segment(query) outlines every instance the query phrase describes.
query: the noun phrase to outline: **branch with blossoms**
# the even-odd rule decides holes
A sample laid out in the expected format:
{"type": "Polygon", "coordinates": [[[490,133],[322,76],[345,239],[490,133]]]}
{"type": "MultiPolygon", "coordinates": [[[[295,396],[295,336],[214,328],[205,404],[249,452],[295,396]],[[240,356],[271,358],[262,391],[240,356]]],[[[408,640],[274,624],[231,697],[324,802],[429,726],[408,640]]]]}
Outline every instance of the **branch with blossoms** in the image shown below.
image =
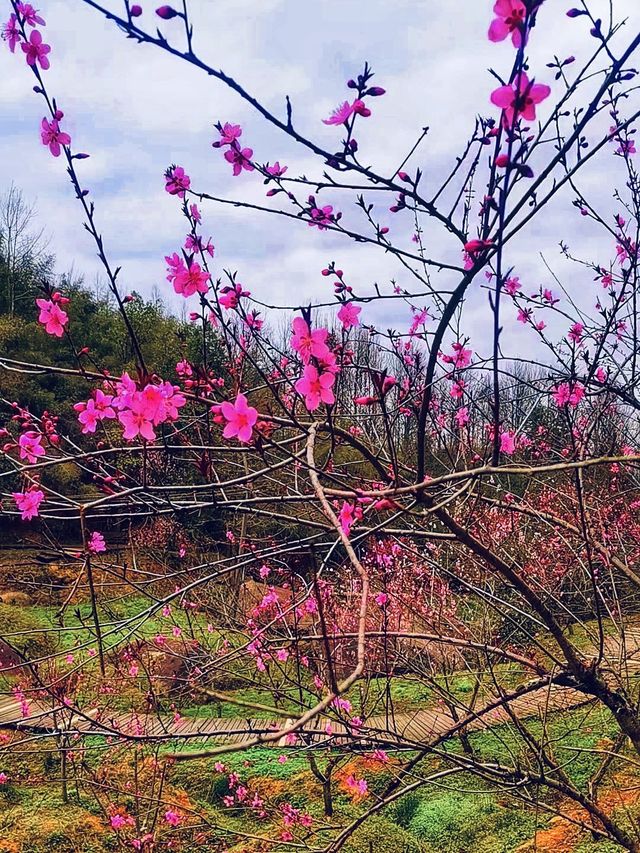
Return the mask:
{"type": "Polygon", "coordinates": [[[341,850],[361,823],[407,793],[436,784],[442,774],[468,773],[503,795],[553,813],[561,794],[578,810],[575,823],[631,852],[639,849],[624,823],[597,796],[608,769],[594,774],[588,796],[573,780],[548,718],[533,724],[525,701],[570,690],[586,719],[595,707],[610,715],[623,748],[615,760],[634,768],[640,749],[637,685],[629,673],[638,561],[637,287],[640,202],[633,127],[640,115],[633,62],[640,36],[625,42],[612,14],[608,28],[584,4],[566,13],[589,47],[586,60],[554,56],[545,69],[532,68],[527,48],[556,13],[541,0],[497,0],[487,17],[488,37],[507,57],[469,134],[437,186],[424,188],[430,131],[422,127],[409,151],[397,152],[393,173],[376,168],[358,137],[385,93],[368,63],[346,83],[348,97],[320,122],[337,134],[330,147],[302,132],[287,97],[282,118],[196,52],[197,29],[185,1],[180,8],[83,2],[141,45],[187,63],[237,94],[263,120],[314,158],[307,174],[293,175],[280,154],[258,157],[239,123],[215,119],[216,162],[240,183],[263,182],[267,199],[260,204],[212,194],[192,184],[187,165],[170,164],[159,178],[184,219],[183,237],[166,250],[166,281],[190,311],[199,346],[162,373],[144,351],[131,317],[134,298],[122,292],[81,177],[84,152],[76,152],[46,74],[56,54],[44,40],[45,19],[31,5],[14,1],[3,34],[9,49],[31,69],[47,114],[39,123],[40,138],[56,162],[62,159],[134,354],[135,366],[111,372],[97,360],[85,362],[84,330],[75,324],[73,299],[47,281],[33,309],[41,330],[69,353],[65,364],[48,364],[2,355],[0,369],[26,375],[78,377],[87,393],[73,402],[73,430],[57,412],[40,412],[3,395],[2,514],[14,530],[29,526],[74,579],[59,603],[58,618],[76,640],[24,656],[18,631],[2,639],[11,653],[12,693],[27,723],[45,702],[59,715],[64,774],[93,792],[116,843],[144,851],[169,838],[173,848],[216,841],[232,832],[181,803],[172,775],[175,763],[206,760],[227,783],[222,806],[265,827],[254,839],[288,849],[341,850]],[[358,270],[332,259],[316,275],[334,291],[312,303],[281,305],[218,263],[223,251],[207,225],[207,212],[219,205],[235,205],[244,216],[269,215],[322,241],[330,234],[388,258],[398,270],[388,286],[364,281],[358,270]],[[315,770],[330,810],[333,784],[340,784],[360,812],[345,827],[271,797],[219,760],[264,744],[298,755],[332,749],[332,770],[315,770]],[[513,238],[530,229],[553,199],[610,242],[607,258],[584,259],[562,242],[559,257],[579,271],[565,278],[546,257],[540,267],[541,284],[529,284],[513,262],[513,238]],[[393,690],[408,676],[438,697],[439,735],[404,724],[393,690]],[[239,708],[242,715],[219,743],[207,743],[206,728],[186,725],[195,697],[239,708]],[[480,756],[474,737],[497,713],[517,740],[521,755],[495,762],[480,756]],[[103,739],[113,786],[69,748],[88,726],[103,739]],[[604,156],[621,169],[612,192],[615,212],[589,190],[591,169],[604,156]],[[363,751],[389,775],[369,804],[375,776],[341,771],[338,761],[356,762],[363,751]],[[511,360],[504,355],[504,327],[518,328],[532,355],[511,360]],[[136,756],[136,799],[113,766],[129,750],[136,756]],[[480,338],[467,303],[474,289],[486,297],[480,338]],[[72,467],[85,488],[75,494],[56,473],[72,467]],[[376,305],[400,328],[377,328],[376,305]],[[461,672],[474,683],[469,697],[455,688],[461,672]],[[123,613],[118,603],[134,595],[136,612],[123,613]],[[284,334],[271,324],[279,309],[287,324],[284,334]],[[234,695],[237,684],[254,691],[249,698],[234,695]],[[246,708],[271,720],[250,720],[246,708]]]}

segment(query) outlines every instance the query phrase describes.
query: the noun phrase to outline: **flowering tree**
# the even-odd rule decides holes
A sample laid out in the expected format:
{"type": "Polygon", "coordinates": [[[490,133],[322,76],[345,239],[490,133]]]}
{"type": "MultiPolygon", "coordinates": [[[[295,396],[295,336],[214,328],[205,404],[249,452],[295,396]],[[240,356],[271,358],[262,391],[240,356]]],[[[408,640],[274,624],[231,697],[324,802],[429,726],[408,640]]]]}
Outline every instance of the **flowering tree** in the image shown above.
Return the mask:
{"type": "Polygon", "coordinates": [[[376,100],[386,95],[368,64],[347,83],[348,97],[322,122],[336,130],[331,151],[298,130],[289,98],[284,115],[275,114],[198,53],[187,4],[143,10],[138,4],[83,2],[145,48],[163,51],[233,90],[257,115],[316,159],[313,175],[293,175],[274,152],[258,155],[245,140],[246,129],[224,117],[215,124],[214,154],[239,182],[264,182],[265,202],[220,198],[191,183],[188,166],[168,165],[163,184],[184,217],[186,237],[166,252],[167,282],[188,304],[200,344],[161,376],[144,351],[133,317],[134,300],[123,291],[82,176],[82,160],[46,74],[57,53],[45,42],[45,19],[30,4],[11,1],[3,38],[32,74],[44,110],[39,133],[54,159],[64,164],[130,346],[132,366],[115,372],[95,361],[70,319],[69,296],[49,277],[34,305],[43,334],[53,336],[69,356],[62,366],[2,357],[3,370],[74,376],[85,382],[73,434],[60,431],[57,412],[33,411],[7,398],[3,453],[3,515],[41,532],[38,545],[68,567],[70,577],[59,611],[63,626],[72,604],[86,600],[72,645],[23,654],[11,632],[4,639],[14,694],[26,719],[46,700],[58,716],[48,731],[61,750],[63,779],[89,788],[122,849],[192,849],[195,842],[226,850],[229,836],[249,845],[239,824],[212,823],[172,788],[175,768],[196,759],[227,779],[224,807],[258,821],[260,848],[341,850],[365,821],[411,792],[459,776],[549,812],[566,813],[572,823],[631,852],[640,850],[636,831],[597,791],[621,763],[635,766],[640,748],[638,696],[629,659],[635,650],[627,629],[638,593],[638,252],[640,189],[635,163],[634,123],[640,114],[633,62],[640,36],[627,38],[613,11],[605,24],[586,1],[565,13],[575,21],[576,54],[533,69],[526,49],[559,11],[541,0],[497,0],[486,22],[502,70],[487,78],[487,100],[438,187],[423,185],[425,129],[389,175],[357,141],[362,123],[375,121],[376,100]],[[382,290],[332,261],[320,273],[333,285],[333,299],[273,306],[263,292],[219,268],[205,222],[208,208],[227,204],[270,214],[392,257],[407,284],[382,290]],[[509,255],[553,200],[608,239],[608,257],[581,259],[560,243],[577,272],[566,284],[548,267],[539,288],[521,279],[509,255]],[[323,788],[325,817],[312,816],[289,799],[277,803],[224,764],[224,755],[264,744],[306,753],[323,788]],[[571,775],[569,757],[551,737],[547,712],[560,695],[609,715],[616,737],[601,749],[586,788],[571,775]],[[195,699],[236,705],[270,725],[239,719],[232,738],[207,739],[179,713],[195,699]],[[435,694],[439,716],[431,732],[398,722],[394,689],[408,674],[435,694]],[[518,750],[489,756],[472,734],[496,721],[511,726],[518,750]],[[88,725],[113,752],[109,780],[77,741],[88,725]],[[606,157],[611,163],[613,212],[589,187],[590,169],[606,157]],[[342,763],[363,750],[386,775],[374,795],[365,773],[341,772],[342,763]],[[530,356],[516,361],[503,356],[503,328],[520,325],[530,356]],[[347,823],[331,824],[331,794],[338,783],[358,807],[347,823]],[[399,329],[382,329],[376,309],[392,305],[408,319],[399,329]],[[114,768],[123,754],[136,766],[135,798],[114,768]],[[84,487],[80,496],[54,478],[63,466],[75,470],[84,487]],[[481,326],[469,319],[468,303],[480,291],[486,298],[481,326]],[[162,23],[176,18],[184,25],[180,37],[165,35],[162,23]],[[426,252],[426,229],[441,236],[439,254],[426,252]],[[118,614],[116,602],[135,594],[135,611],[118,614]],[[233,695],[237,684],[259,688],[260,698],[233,695]],[[283,338],[271,318],[280,311],[289,330],[283,338]],[[472,691],[460,693],[460,673],[472,677],[472,691]]]}

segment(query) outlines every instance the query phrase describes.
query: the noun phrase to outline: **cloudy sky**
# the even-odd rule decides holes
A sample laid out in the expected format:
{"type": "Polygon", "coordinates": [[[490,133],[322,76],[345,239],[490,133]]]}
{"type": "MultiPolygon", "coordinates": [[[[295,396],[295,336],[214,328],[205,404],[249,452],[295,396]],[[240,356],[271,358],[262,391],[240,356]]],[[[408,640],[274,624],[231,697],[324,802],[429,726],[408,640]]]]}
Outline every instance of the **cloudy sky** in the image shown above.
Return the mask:
{"type": "MultiPolygon", "coordinates": [[[[485,38],[493,4],[488,0],[325,0],[191,0],[196,53],[237,80],[276,114],[285,116],[285,94],[292,99],[296,129],[329,149],[339,141],[341,130],[323,125],[321,119],[350,94],[344,84],[368,59],[387,95],[371,100],[373,116],[362,123],[358,135],[362,159],[383,173],[395,171],[424,125],[430,128],[428,139],[411,163],[424,171],[424,187],[435,187],[471,130],[475,114],[493,115],[488,96],[496,84],[487,69],[508,75],[514,51],[509,42],[493,45],[485,38]]],[[[183,164],[195,187],[221,197],[265,201],[261,179],[247,173],[235,179],[220,152],[211,147],[217,120],[242,123],[244,139],[260,161],[287,163],[290,174],[321,175],[322,167],[302,148],[281,135],[221,83],[151,47],[137,45],[80,0],[45,0],[40,4],[52,53],[46,82],[63,110],[74,148],[91,154],[78,169],[97,206],[97,220],[112,262],[123,266],[122,287],[149,294],[156,285],[176,311],[184,304],[165,280],[163,256],[179,249],[186,229],[176,201],[164,192],[163,170],[171,163],[183,164]]],[[[404,287],[415,286],[408,272],[375,247],[358,245],[300,223],[226,206],[204,205],[204,230],[216,244],[216,270],[238,270],[240,280],[262,301],[281,304],[330,299],[332,290],[319,271],[334,259],[358,293],[370,293],[375,282],[388,292],[392,276],[404,287]]],[[[91,283],[99,269],[92,242],[81,226],[81,212],[69,188],[62,161],[53,159],[39,141],[38,126],[44,112],[21,54],[12,56],[3,44],[0,54],[0,153],[3,165],[0,192],[12,179],[37,206],[40,222],[49,234],[60,272],[72,266],[91,283]]],[[[612,250],[573,209],[566,193],[536,220],[524,239],[515,243],[509,260],[532,291],[550,278],[539,257],[542,252],[566,286],[587,287],[575,280],[577,271],[559,257],[558,242],[561,237],[577,252],[602,251],[606,263],[612,250]]],[[[574,53],[577,67],[594,46],[584,19],[566,19],[567,0],[546,0],[530,46],[531,70],[538,80],[557,87],[545,62],[574,53]]],[[[580,184],[604,205],[622,172],[610,149],[601,155],[580,184]]],[[[458,264],[460,247],[427,219],[422,224],[427,254],[458,264]]],[[[411,251],[412,221],[389,213],[389,202],[376,209],[378,220],[390,226],[398,244],[411,251]]],[[[615,0],[619,18],[629,17],[619,42],[629,41],[640,27],[640,5],[634,0],[615,0]]],[[[160,22],[152,12],[156,3],[145,3],[141,26],[153,29],[158,23],[171,43],[182,44],[180,21],[160,22]]],[[[469,325],[480,329],[487,299],[481,293],[469,306],[469,325]]],[[[344,222],[359,229],[365,226],[352,200],[344,199],[344,222]]],[[[401,327],[409,324],[409,309],[398,305],[383,321],[401,327]]],[[[591,5],[608,19],[609,0],[596,0],[591,5]]],[[[443,288],[456,283],[451,273],[441,273],[443,288]]],[[[120,0],[104,0],[114,12],[123,9],[120,0]]],[[[1,1],[7,18],[10,5],[1,1]]]]}

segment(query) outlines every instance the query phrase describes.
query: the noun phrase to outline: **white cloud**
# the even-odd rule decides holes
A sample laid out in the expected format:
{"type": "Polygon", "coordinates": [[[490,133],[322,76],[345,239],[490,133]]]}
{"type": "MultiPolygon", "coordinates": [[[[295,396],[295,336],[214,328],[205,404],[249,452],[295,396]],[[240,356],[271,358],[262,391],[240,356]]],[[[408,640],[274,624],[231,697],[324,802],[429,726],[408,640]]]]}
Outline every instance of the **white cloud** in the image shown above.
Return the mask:
{"type": "MultiPolygon", "coordinates": [[[[495,83],[486,70],[490,65],[507,76],[513,54],[509,44],[491,45],[486,39],[491,2],[436,3],[413,0],[324,0],[320,5],[287,0],[191,0],[197,51],[214,66],[233,76],[280,117],[285,117],[285,94],[293,98],[295,127],[329,148],[342,134],[319,121],[349,93],[344,84],[369,59],[387,96],[372,101],[373,116],[357,131],[363,162],[373,161],[380,171],[394,171],[424,125],[431,129],[413,162],[424,170],[424,190],[427,195],[452,163],[478,112],[489,113],[488,95],[495,83]]],[[[123,264],[122,285],[148,294],[159,283],[177,311],[182,306],[164,280],[164,254],[176,250],[185,236],[177,202],[163,192],[162,171],[173,161],[185,166],[195,186],[216,195],[265,204],[263,183],[248,174],[234,180],[220,152],[211,148],[214,120],[231,120],[243,123],[245,139],[260,160],[287,162],[290,174],[321,175],[323,169],[306,149],[281,135],[225,85],[149,46],[138,46],[79,0],[52,0],[43,4],[53,61],[46,78],[62,109],[75,145],[91,154],[78,168],[97,205],[97,221],[114,264],[123,264]]],[[[270,303],[288,304],[330,296],[331,288],[318,272],[330,259],[338,261],[359,294],[371,292],[375,281],[384,290],[394,276],[403,287],[413,286],[408,271],[375,247],[356,245],[303,224],[227,206],[204,205],[205,226],[217,245],[216,269],[234,269],[256,297],[270,303]]],[[[98,267],[93,246],[81,227],[81,212],[69,188],[61,161],[54,161],[40,144],[37,131],[42,112],[22,57],[0,52],[0,112],[4,115],[0,148],[6,180],[14,179],[36,203],[63,270],[73,264],[92,280],[98,267]]],[[[538,253],[556,262],[559,236],[578,249],[610,252],[610,245],[594,242],[594,231],[574,212],[567,192],[509,249],[509,260],[533,290],[548,277],[538,253]]],[[[576,53],[579,62],[591,45],[583,19],[567,20],[563,0],[547,0],[530,45],[531,66],[539,80],[551,81],[552,73],[544,64],[554,57],[576,53]]],[[[390,199],[369,192],[379,217],[410,252],[413,226],[408,217],[389,214],[390,199]]],[[[606,150],[581,185],[610,208],[607,194],[614,163],[606,150]]],[[[434,221],[426,220],[424,238],[428,254],[459,262],[459,249],[434,221]]],[[[362,312],[390,326],[407,322],[407,308],[384,306],[362,312]]],[[[468,305],[471,331],[481,338],[485,296],[478,288],[468,305]]],[[[619,3],[631,20],[619,40],[628,39],[640,26],[640,8],[619,3]]],[[[522,348],[523,332],[505,320],[505,347],[522,348]]],[[[179,20],[160,24],[173,45],[181,39],[179,20]]],[[[360,214],[340,196],[345,223],[360,223],[360,214]]],[[[456,284],[453,274],[434,274],[445,289],[456,284]]],[[[141,23],[157,25],[149,3],[141,23]]],[[[594,4],[607,17],[609,0],[596,0],[594,4]]],[[[111,0],[110,9],[121,10],[119,0],[111,0]]]]}

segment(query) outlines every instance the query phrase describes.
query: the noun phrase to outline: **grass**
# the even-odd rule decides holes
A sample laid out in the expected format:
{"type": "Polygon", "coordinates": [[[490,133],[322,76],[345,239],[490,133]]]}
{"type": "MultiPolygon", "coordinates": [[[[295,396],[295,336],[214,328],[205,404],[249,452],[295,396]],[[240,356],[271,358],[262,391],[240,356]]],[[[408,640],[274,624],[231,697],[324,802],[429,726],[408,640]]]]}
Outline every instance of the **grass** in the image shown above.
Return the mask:
{"type": "MultiPolygon", "coordinates": [[[[481,791],[477,778],[461,773],[437,784],[426,784],[365,823],[346,844],[344,853],[468,853],[512,853],[549,824],[546,814],[513,802],[487,782],[481,791]]],[[[372,767],[364,756],[346,756],[334,775],[335,817],[326,822],[322,813],[320,784],[312,773],[305,753],[269,747],[224,755],[225,773],[214,771],[214,759],[199,759],[171,765],[168,778],[172,789],[184,791],[208,819],[228,829],[263,836],[274,836],[282,829],[277,820],[258,820],[249,812],[224,809],[221,798],[229,793],[227,773],[233,770],[250,788],[261,792],[275,812],[284,801],[313,815],[316,827],[346,826],[383,792],[392,777],[395,756],[389,766],[372,767]],[[369,797],[357,804],[339,783],[342,770],[368,779],[369,797]]],[[[0,853],[105,852],[115,849],[114,840],[88,796],[63,807],[60,799],[57,764],[50,758],[28,759],[22,755],[0,750],[0,761],[17,781],[0,789],[0,853]],[[24,779],[51,779],[50,783],[21,784],[24,779]],[[12,847],[5,839],[18,840],[12,847]]],[[[531,735],[544,743],[577,788],[584,792],[617,728],[609,712],[586,706],[550,716],[545,726],[538,718],[524,721],[531,735]]],[[[22,609],[0,604],[0,631],[31,656],[50,651],[70,651],[83,644],[94,644],[90,604],[70,607],[62,626],[56,622],[56,608],[37,605],[22,609]]],[[[354,687],[348,695],[356,713],[383,714],[388,688],[396,714],[438,706],[440,685],[465,703],[475,691],[476,675],[460,671],[448,677],[438,676],[431,684],[409,675],[391,680],[373,678],[354,687]]],[[[148,610],[149,600],[142,597],[127,597],[101,607],[108,645],[125,645],[129,639],[128,620],[132,620],[137,636],[150,641],[159,633],[169,636],[174,625],[214,650],[222,637],[217,631],[209,632],[205,615],[173,607],[169,618],[157,612],[143,620],[138,615],[148,610]]],[[[469,735],[474,753],[479,760],[539,772],[534,754],[514,725],[501,725],[469,735]]],[[[203,717],[271,718],[273,713],[214,700],[202,705],[190,704],[180,710],[183,715],[203,717]]],[[[93,768],[125,767],[132,754],[121,747],[110,747],[103,738],[86,738],[87,760],[93,768]]],[[[451,765],[450,757],[461,752],[461,744],[454,739],[423,761],[417,772],[426,776],[451,765]]],[[[247,703],[274,705],[274,687],[257,685],[222,691],[247,703]]],[[[512,688],[523,678],[518,668],[507,664],[496,667],[493,674],[504,688],[512,688]]],[[[614,853],[616,846],[579,837],[571,853],[614,853]]],[[[283,681],[277,702],[287,714],[297,712],[298,692],[283,681]]],[[[579,648],[588,648],[592,626],[578,626],[571,637],[579,648]]],[[[113,707],[142,699],[124,688],[110,700],[113,707]]],[[[258,853],[260,846],[244,843],[227,848],[234,853],[258,853]]],[[[186,751],[200,749],[204,743],[193,740],[181,747],[186,751]]],[[[322,832],[312,842],[321,847],[329,836],[322,832]]],[[[301,700],[308,705],[316,699],[306,690],[301,700]]],[[[160,755],[176,747],[168,743],[159,747],[160,755]]],[[[327,754],[315,753],[322,768],[327,754]]],[[[484,691],[479,692],[478,703],[483,703],[484,691]]]]}

